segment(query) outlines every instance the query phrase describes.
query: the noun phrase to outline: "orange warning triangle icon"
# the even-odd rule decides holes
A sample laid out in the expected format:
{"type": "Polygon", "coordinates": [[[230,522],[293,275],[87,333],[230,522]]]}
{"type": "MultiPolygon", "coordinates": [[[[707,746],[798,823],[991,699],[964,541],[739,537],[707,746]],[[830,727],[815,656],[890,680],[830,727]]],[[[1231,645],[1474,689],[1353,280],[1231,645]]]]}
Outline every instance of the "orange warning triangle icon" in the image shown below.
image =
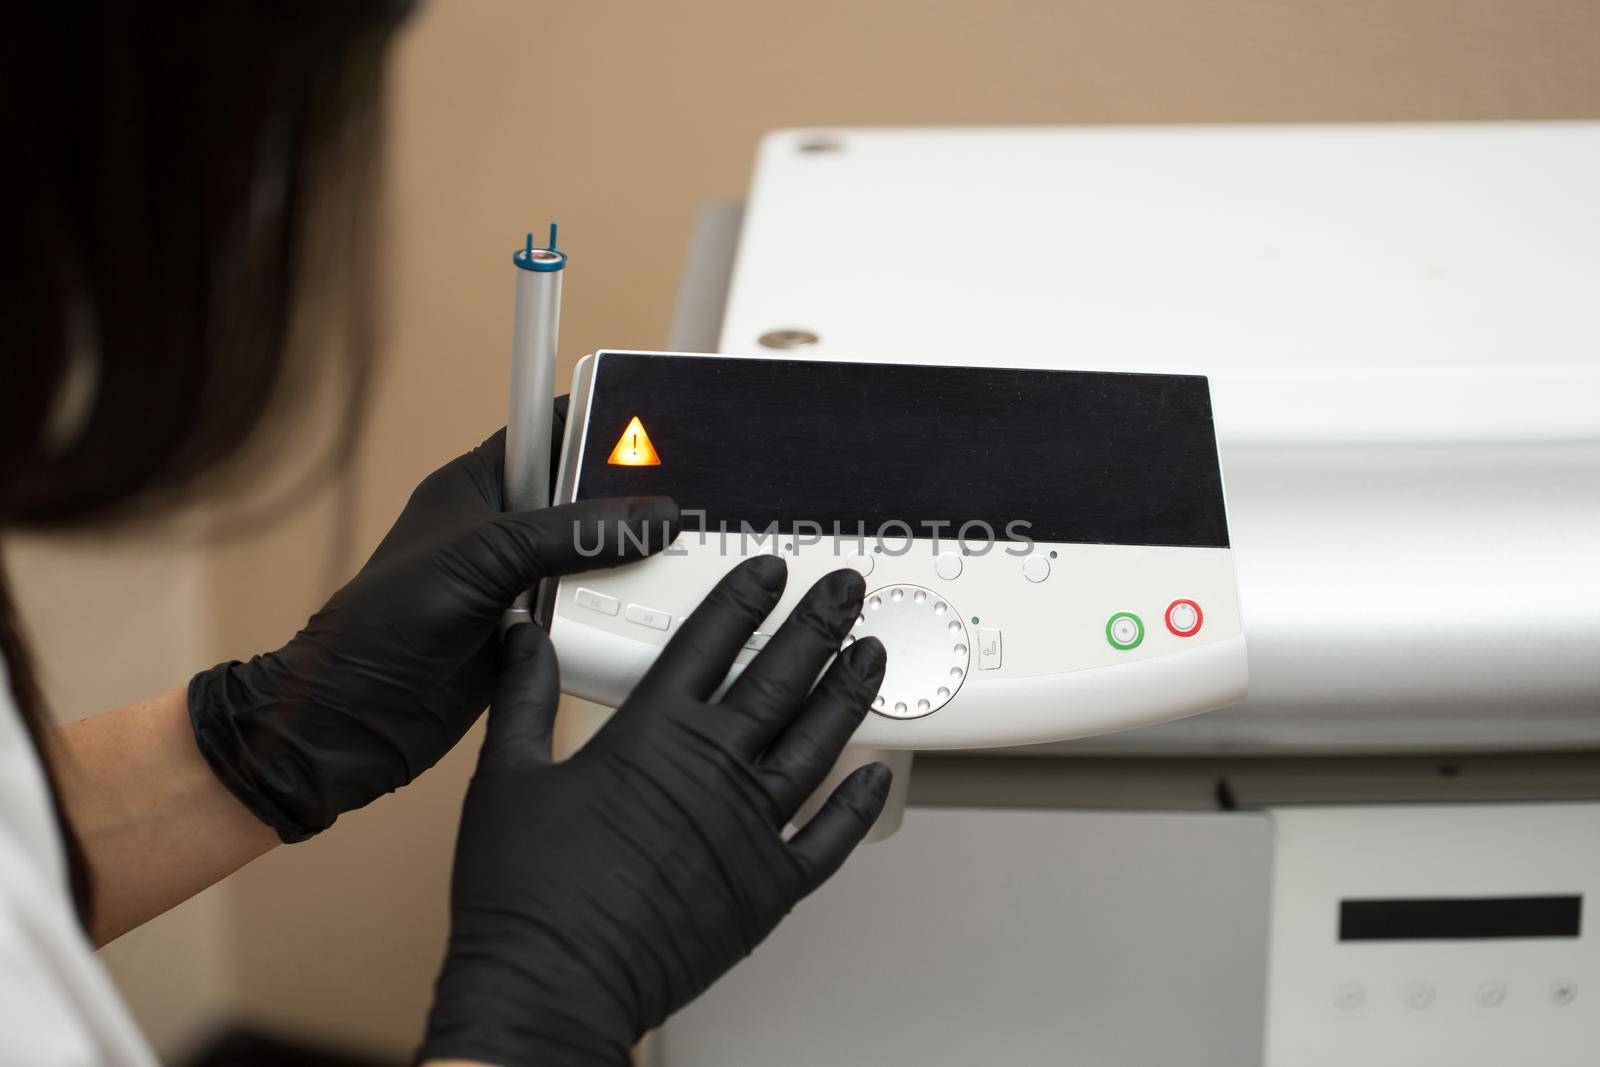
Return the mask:
{"type": "Polygon", "coordinates": [[[610,465],[633,466],[660,466],[661,460],[639,418],[635,416],[630,421],[606,461],[610,465]]]}

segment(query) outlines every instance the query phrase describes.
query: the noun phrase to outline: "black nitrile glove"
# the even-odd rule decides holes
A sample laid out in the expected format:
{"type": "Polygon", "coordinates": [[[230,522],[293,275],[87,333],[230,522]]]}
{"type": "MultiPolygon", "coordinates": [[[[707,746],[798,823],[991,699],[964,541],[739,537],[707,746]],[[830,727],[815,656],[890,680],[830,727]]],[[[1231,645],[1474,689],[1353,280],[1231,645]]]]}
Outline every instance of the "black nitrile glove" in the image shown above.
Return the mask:
{"type": "Polygon", "coordinates": [[[550,741],[558,694],[555,654],[546,633],[528,624],[510,630],[479,763],[465,802],[453,874],[451,936],[421,1057],[480,1061],[505,1067],[625,1064],[637,1038],[695,997],[763,940],[792,907],[833,873],[866,833],[884,804],[891,778],[887,766],[870,763],[845,780],[811,822],[786,843],[780,831],[824,777],[864,715],[883,678],[884,650],[873,638],[853,643],[816,682],[861,609],[864,583],[855,571],[838,571],[820,580],[720,701],[709,701],[746,639],[779,600],[787,570],[779,557],[761,556],[737,566],[684,623],[630,697],[588,744],[566,762],[551,763],[550,741]]]}
{"type": "Polygon", "coordinates": [[[658,550],[670,542],[678,508],[664,497],[595,501],[518,514],[502,512],[503,431],[426,478],[366,565],[282,649],[241,662],[224,663],[194,677],[188,689],[189,712],[199,748],[216,774],[248,808],[287,841],[299,841],[328,827],[338,815],[403,786],[437,762],[462,736],[490,700],[499,671],[498,619],[518,594],[542,578],[606,566],[658,550]]]}

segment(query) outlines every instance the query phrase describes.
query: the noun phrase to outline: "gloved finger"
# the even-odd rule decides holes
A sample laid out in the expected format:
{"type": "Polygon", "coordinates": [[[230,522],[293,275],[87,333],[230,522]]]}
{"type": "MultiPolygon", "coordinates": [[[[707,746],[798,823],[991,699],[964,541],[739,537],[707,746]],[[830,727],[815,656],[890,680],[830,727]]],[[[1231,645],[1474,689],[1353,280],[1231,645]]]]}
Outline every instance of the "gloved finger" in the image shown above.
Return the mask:
{"type": "Polygon", "coordinates": [[[885,649],[876,638],[866,638],[845,649],[828,668],[802,712],[776,740],[756,768],[782,820],[787,821],[824,779],[865,715],[882,682],[886,661],[885,649]]]}
{"type": "Polygon", "coordinates": [[[495,694],[490,706],[486,732],[478,763],[479,773],[499,768],[547,764],[551,759],[551,742],[559,697],[559,674],[555,653],[549,635],[540,627],[525,622],[507,630],[500,648],[501,666],[495,694]]]}
{"type": "Polygon", "coordinates": [[[835,873],[854,848],[862,841],[882,810],[892,782],[892,773],[884,763],[875,762],[857,769],[838,786],[811,821],[791,839],[790,847],[805,876],[805,893],[811,892],[835,873]]]}
{"type": "Polygon", "coordinates": [[[783,593],[787,574],[786,563],[776,556],[762,555],[741,562],[726,574],[679,628],[634,691],[648,697],[635,703],[648,704],[650,695],[687,693],[700,700],[708,699],[727,674],[735,658],[757,626],[771,611],[783,593]]]}
{"type": "Polygon", "coordinates": [[[498,611],[542,578],[614,566],[658,552],[669,544],[676,533],[679,516],[677,505],[667,497],[637,497],[584,501],[541,510],[498,514],[487,517],[455,540],[456,554],[448,562],[462,569],[462,575],[483,595],[486,606],[498,611]]]}
{"type": "Polygon", "coordinates": [[[502,474],[505,438],[503,429],[479,445],[436,469],[420,482],[412,494],[406,512],[414,512],[420,508],[433,518],[443,507],[467,515],[503,510],[502,474]]]}
{"type": "MultiPolygon", "coordinates": [[[[493,475],[494,494],[492,498],[497,509],[503,510],[504,461],[507,436],[507,429],[503,427],[487,438],[468,455],[480,461],[493,475]]],[[[566,422],[569,406],[569,395],[563,394],[555,397],[552,403],[550,466],[550,486],[554,486],[558,479],[566,422]]]]}
{"type": "Polygon", "coordinates": [[[807,592],[762,651],[731,686],[723,702],[738,711],[739,722],[734,732],[750,758],[765,749],[792,719],[831,656],[837,653],[843,640],[860,613],[865,589],[863,577],[855,570],[841,569],[824,576],[807,592]]]}
{"type": "MultiPolygon", "coordinates": [[[[480,508],[496,512],[505,510],[503,493],[504,465],[507,431],[501,428],[470,450],[434,471],[420,483],[413,495],[413,501],[425,501],[436,506],[453,505],[468,514],[480,508]]],[[[569,397],[562,395],[555,398],[552,405],[550,483],[553,487],[558,479],[569,397]]]]}
{"type": "Polygon", "coordinates": [[[413,491],[405,507],[370,557],[369,564],[386,561],[437,539],[442,523],[448,522],[451,528],[460,528],[476,520],[503,512],[502,472],[505,431],[501,430],[480,445],[431,472],[413,491]]]}

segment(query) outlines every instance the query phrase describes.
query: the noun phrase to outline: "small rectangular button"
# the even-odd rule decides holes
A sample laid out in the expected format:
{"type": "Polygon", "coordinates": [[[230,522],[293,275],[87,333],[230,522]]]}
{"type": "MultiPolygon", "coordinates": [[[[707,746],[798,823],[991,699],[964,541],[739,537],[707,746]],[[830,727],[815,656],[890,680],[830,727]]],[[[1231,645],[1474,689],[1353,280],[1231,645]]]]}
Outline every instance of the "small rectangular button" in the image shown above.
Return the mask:
{"type": "Polygon", "coordinates": [[[757,632],[752,634],[743,647],[748,650],[758,651],[764,648],[770,639],[770,635],[765,633],[757,632]]]}
{"type": "Polygon", "coordinates": [[[989,670],[998,669],[1002,663],[1001,632],[998,628],[977,628],[978,666],[980,670],[989,670]]]}
{"type": "Polygon", "coordinates": [[[636,604],[628,604],[625,618],[630,622],[664,631],[670,628],[672,617],[670,613],[636,604]]]}
{"type": "Polygon", "coordinates": [[[578,606],[610,616],[616,616],[619,612],[621,607],[620,600],[586,588],[580,587],[574,593],[573,600],[578,606]]]}

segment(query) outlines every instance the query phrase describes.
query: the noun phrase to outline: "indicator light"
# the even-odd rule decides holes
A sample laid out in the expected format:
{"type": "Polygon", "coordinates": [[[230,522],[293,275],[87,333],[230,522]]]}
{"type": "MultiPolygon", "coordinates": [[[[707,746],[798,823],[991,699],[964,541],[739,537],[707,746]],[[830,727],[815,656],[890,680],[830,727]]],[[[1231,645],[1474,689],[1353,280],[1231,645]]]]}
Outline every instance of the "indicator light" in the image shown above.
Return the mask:
{"type": "Polygon", "coordinates": [[[632,466],[660,466],[661,460],[639,418],[635,416],[630,421],[606,461],[609,465],[632,466]]]}

